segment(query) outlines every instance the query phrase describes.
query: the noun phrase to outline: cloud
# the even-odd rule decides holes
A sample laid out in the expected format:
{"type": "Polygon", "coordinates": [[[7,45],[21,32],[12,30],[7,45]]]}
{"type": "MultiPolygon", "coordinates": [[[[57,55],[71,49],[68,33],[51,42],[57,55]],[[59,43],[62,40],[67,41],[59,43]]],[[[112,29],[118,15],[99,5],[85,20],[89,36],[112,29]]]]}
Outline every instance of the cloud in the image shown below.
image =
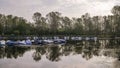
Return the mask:
{"type": "Polygon", "coordinates": [[[69,2],[66,4],[70,4],[68,5],[65,4],[64,6],[66,7],[60,9],[61,12],[65,14],[64,15],[72,17],[79,17],[84,14],[86,13],[90,13],[92,15],[90,16],[98,15],[102,15],[100,16],[111,14],[111,10],[114,5],[115,5],[116,1],[112,0],[105,0],[107,1],[99,0],[94,0],[96,1],[90,0],[92,1],[88,0],[90,1],[86,0],[65,0],[69,2]]]}
{"type": "Polygon", "coordinates": [[[44,17],[47,13],[48,13],[52,11],[58,11],[62,13],[64,15],[70,17],[79,17],[87,12],[91,14],[91,16],[98,15],[106,15],[112,13],[110,12],[112,8],[114,5],[118,5],[120,4],[120,0],[93,0],[95,1],[91,0],[0,0],[0,13],[9,14],[20,16],[24,17],[30,21],[32,21],[32,17],[33,13],[38,12],[42,13],[44,17]]]}
{"type": "Polygon", "coordinates": [[[41,0],[42,4],[48,6],[52,6],[59,5],[59,1],[57,0],[41,0]]]}
{"type": "Polygon", "coordinates": [[[116,1],[114,0],[93,0],[95,1],[91,0],[86,0],[89,2],[105,2],[116,1]]]}
{"type": "Polygon", "coordinates": [[[120,5],[120,1],[118,0],[116,0],[116,5],[120,5]]]}

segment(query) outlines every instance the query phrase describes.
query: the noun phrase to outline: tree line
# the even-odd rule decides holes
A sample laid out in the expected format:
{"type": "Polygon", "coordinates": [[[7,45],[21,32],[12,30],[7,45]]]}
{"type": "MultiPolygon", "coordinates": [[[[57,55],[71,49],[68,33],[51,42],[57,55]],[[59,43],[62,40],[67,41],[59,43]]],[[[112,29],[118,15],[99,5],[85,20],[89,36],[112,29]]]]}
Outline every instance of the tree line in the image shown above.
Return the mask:
{"type": "Polygon", "coordinates": [[[91,17],[89,13],[87,13],[83,15],[79,18],[70,18],[66,16],[61,16],[63,15],[59,12],[51,12],[47,14],[46,14],[45,18],[43,15],[42,17],[42,14],[38,12],[34,13],[32,17],[34,21],[35,22],[29,22],[25,19],[22,17],[15,16],[11,15],[8,15],[0,14],[0,35],[22,35],[20,36],[25,35],[96,35],[94,36],[100,35],[109,36],[107,35],[116,36],[120,36],[120,6],[117,5],[113,7],[111,11],[112,13],[112,15],[104,16],[95,16],[91,17]]]}

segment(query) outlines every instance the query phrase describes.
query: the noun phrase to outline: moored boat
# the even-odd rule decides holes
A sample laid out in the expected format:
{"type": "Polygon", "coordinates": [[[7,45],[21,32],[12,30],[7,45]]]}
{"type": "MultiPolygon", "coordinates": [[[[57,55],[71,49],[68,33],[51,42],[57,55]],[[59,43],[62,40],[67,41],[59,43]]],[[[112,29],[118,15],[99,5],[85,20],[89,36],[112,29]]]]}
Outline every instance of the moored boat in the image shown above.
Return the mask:
{"type": "Polygon", "coordinates": [[[18,43],[16,41],[8,40],[6,43],[7,46],[11,46],[18,45],[18,43]]]}
{"type": "Polygon", "coordinates": [[[0,46],[5,46],[6,43],[5,40],[1,40],[0,42],[0,46]]]}
{"type": "Polygon", "coordinates": [[[32,44],[37,45],[43,44],[43,40],[37,39],[35,39],[32,43],[32,44]]]}
{"type": "Polygon", "coordinates": [[[58,44],[66,43],[66,40],[64,39],[56,39],[55,38],[54,43],[60,43],[58,44]]]}
{"type": "Polygon", "coordinates": [[[43,40],[44,45],[45,44],[49,44],[55,42],[51,39],[45,39],[47,40],[43,40]]]}

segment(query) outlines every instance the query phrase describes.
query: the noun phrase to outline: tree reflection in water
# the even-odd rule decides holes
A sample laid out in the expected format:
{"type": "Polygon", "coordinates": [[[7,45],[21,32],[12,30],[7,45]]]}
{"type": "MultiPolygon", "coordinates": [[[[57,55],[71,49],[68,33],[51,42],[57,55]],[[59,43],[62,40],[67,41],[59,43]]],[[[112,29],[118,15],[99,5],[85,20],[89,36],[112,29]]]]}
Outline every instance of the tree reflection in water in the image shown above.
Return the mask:
{"type": "Polygon", "coordinates": [[[38,47],[34,49],[36,50],[33,54],[33,58],[36,62],[37,61],[41,60],[41,56],[45,54],[46,52],[45,48],[46,49],[45,47],[38,47]]]}
{"type": "Polygon", "coordinates": [[[35,50],[32,55],[32,56],[35,61],[39,61],[41,60],[43,55],[46,56],[47,59],[53,62],[53,61],[56,62],[60,61],[62,56],[77,55],[75,54],[79,55],[78,54],[80,55],[87,60],[91,59],[94,56],[100,56],[102,55],[110,57],[118,58],[119,61],[120,59],[120,49],[119,44],[120,46],[120,41],[118,40],[98,40],[97,42],[91,41],[83,41],[79,43],[75,44],[67,44],[60,46],[55,45],[57,46],[42,46],[33,48],[29,47],[10,47],[0,48],[0,59],[5,58],[13,58],[17,59],[19,57],[23,57],[24,53],[28,51],[29,53],[29,50],[35,50]],[[81,43],[83,44],[80,44],[81,43]]]}
{"type": "Polygon", "coordinates": [[[4,48],[0,48],[0,59],[5,58],[13,58],[17,59],[18,57],[22,57],[23,56],[25,52],[29,50],[29,48],[17,47],[7,47],[7,46],[4,48]]]}
{"type": "Polygon", "coordinates": [[[59,61],[60,59],[61,54],[60,49],[62,49],[58,46],[53,46],[55,47],[50,47],[47,49],[46,58],[50,60],[51,61],[59,61]]]}

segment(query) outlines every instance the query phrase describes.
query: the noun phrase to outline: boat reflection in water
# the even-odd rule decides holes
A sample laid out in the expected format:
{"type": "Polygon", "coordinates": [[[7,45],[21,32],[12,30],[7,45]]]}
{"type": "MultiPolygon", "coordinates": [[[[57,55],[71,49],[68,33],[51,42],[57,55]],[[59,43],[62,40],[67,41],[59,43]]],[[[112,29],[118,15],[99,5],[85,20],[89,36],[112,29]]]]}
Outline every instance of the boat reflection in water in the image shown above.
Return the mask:
{"type": "Polygon", "coordinates": [[[27,67],[32,68],[120,68],[120,40],[98,40],[97,42],[91,41],[84,41],[76,42],[76,44],[63,44],[65,45],[55,44],[47,46],[40,46],[34,47],[36,46],[28,47],[19,47],[17,46],[0,48],[0,68],[23,68],[27,67]]]}

